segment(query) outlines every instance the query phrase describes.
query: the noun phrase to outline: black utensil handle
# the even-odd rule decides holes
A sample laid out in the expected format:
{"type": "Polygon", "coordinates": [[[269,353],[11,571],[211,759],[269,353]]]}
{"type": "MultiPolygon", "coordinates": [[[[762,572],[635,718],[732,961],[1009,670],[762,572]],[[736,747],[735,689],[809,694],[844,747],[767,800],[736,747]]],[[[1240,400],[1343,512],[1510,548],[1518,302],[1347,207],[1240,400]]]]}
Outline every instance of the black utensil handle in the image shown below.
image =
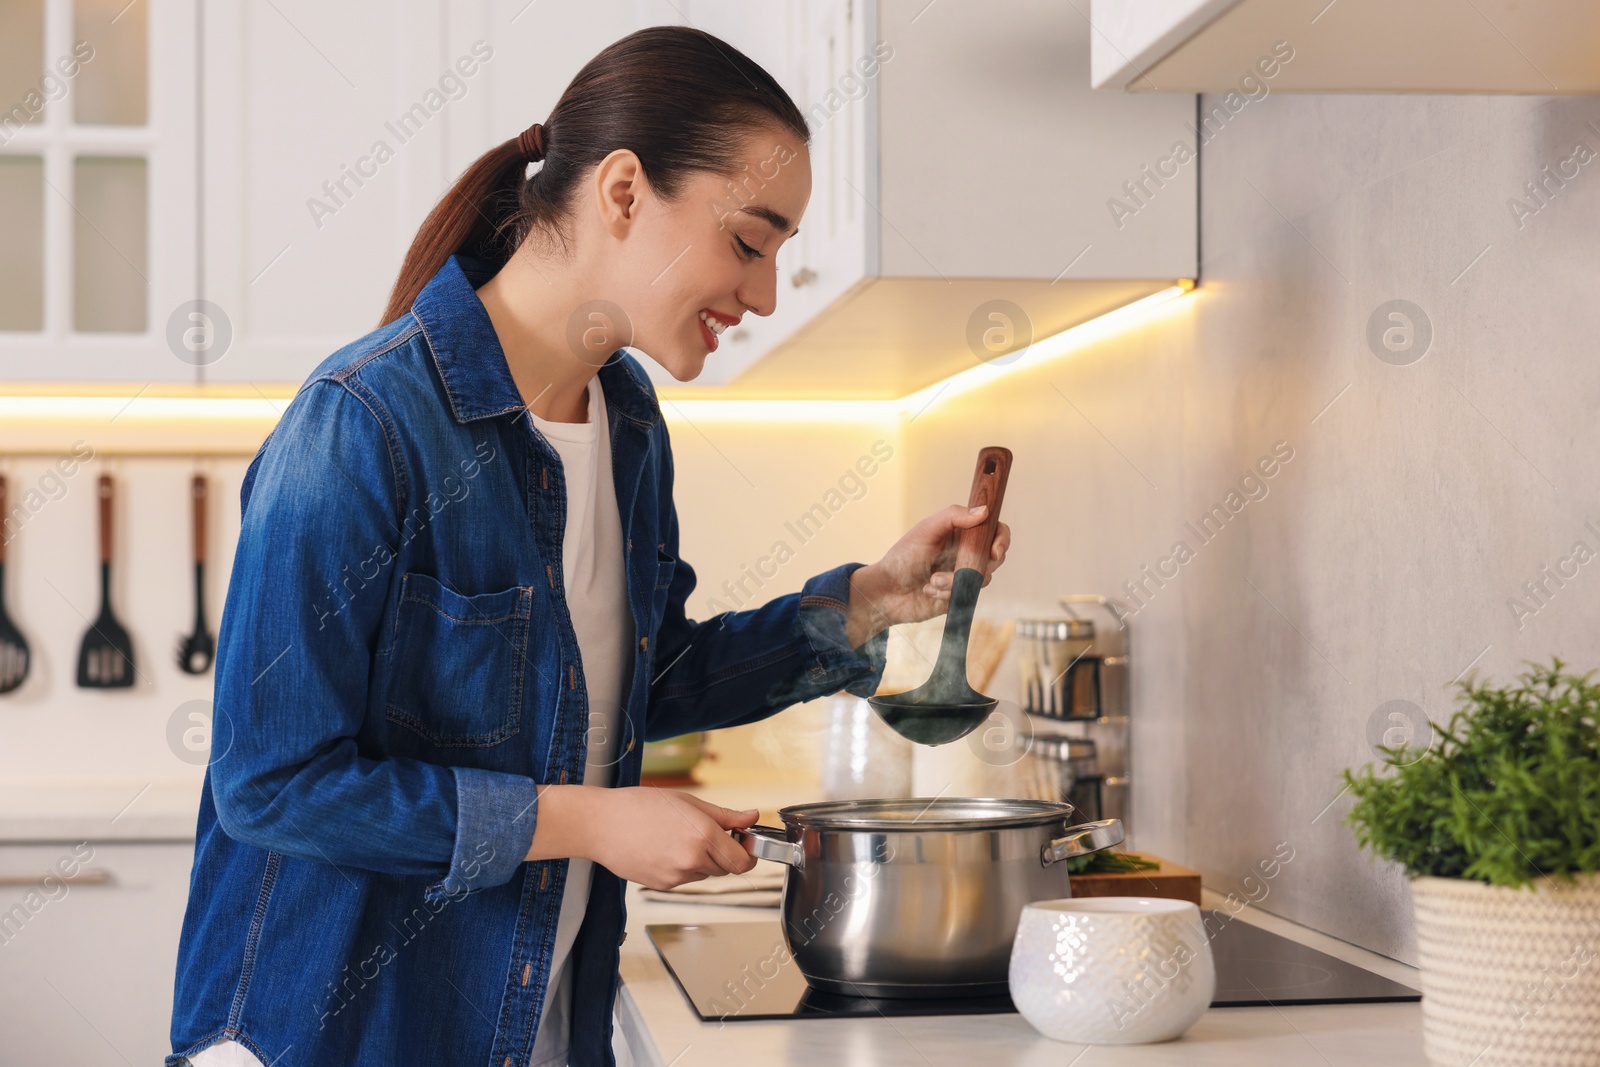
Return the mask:
{"type": "Polygon", "coordinates": [[[193,477],[191,487],[193,518],[194,563],[203,564],[206,559],[206,521],[207,499],[207,480],[205,475],[196,473],[193,477]]]}
{"type": "Polygon", "coordinates": [[[98,485],[99,507],[100,559],[101,564],[110,564],[112,557],[112,520],[113,484],[111,476],[103,474],[99,479],[98,485]]]}
{"type": "Polygon", "coordinates": [[[1003,499],[1012,461],[1011,450],[998,446],[987,446],[979,452],[969,499],[969,508],[987,504],[988,510],[983,523],[960,532],[953,569],[972,568],[982,575],[987,573],[992,542],[997,531],[1003,499]]]}
{"type": "Polygon", "coordinates": [[[9,533],[4,524],[8,516],[7,505],[7,481],[4,475],[0,473],[0,565],[4,564],[6,557],[6,546],[9,539],[9,533]]]}

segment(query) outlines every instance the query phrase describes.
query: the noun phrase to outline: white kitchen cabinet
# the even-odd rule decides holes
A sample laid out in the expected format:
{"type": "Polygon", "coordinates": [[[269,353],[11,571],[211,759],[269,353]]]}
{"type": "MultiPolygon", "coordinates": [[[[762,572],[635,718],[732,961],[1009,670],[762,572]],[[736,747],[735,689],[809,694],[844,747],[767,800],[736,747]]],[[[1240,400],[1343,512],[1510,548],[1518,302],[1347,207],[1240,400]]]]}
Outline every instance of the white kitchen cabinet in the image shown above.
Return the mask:
{"type": "Polygon", "coordinates": [[[799,23],[805,35],[798,50],[802,73],[800,104],[810,126],[813,193],[792,267],[780,277],[779,302],[792,304],[797,323],[780,341],[808,326],[879,267],[870,194],[879,184],[878,90],[883,71],[877,21],[878,5],[870,0],[810,0],[799,23]]]}
{"type": "Polygon", "coordinates": [[[127,1064],[159,1064],[170,1049],[169,1032],[179,935],[186,903],[193,852],[193,842],[125,843],[0,844],[0,1065],[69,1064],[79,1067],[123,1067],[127,1064]],[[59,863],[87,857],[71,878],[61,881],[59,863]]]}
{"type": "Polygon", "coordinates": [[[460,45],[441,32],[447,16],[438,0],[353,0],[333,5],[307,0],[275,0],[270,4],[209,0],[204,17],[204,191],[203,216],[205,297],[219,306],[233,333],[228,350],[204,369],[207,381],[300,381],[324,358],[377,325],[411,236],[455,172],[444,146],[462,104],[483,91],[483,76],[498,58],[492,42],[460,45]]]}
{"type": "Polygon", "coordinates": [[[813,197],[798,237],[780,260],[779,314],[728,334],[695,389],[731,396],[900,397],[998,354],[973,342],[991,321],[993,301],[1005,301],[1018,342],[1042,338],[1194,276],[1197,270],[1197,167],[1191,158],[1160,178],[1150,172],[1188,132],[1193,98],[1128,98],[1089,89],[1089,26],[1079,13],[1048,0],[1011,0],[979,6],[908,0],[814,0],[800,3],[798,66],[788,72],[812,127],[813,197]]]}
{"type": "Polygon", "coordinates": [[[798,47],[801,41],[799,20],[803,18],[808,5],[804,0],[766,0],[760,3],[751,3],[747,0],[681,0],[678,10],[685,24],[705,31],[732,45],[765,69],[798,101],[800,96],[798,47]]]}
{"type": "Polygon", "coordinates": [[[449,4],[441,0],[348,0],[332,6],[312,0],[275,0],[270,4],[209,0],[205,23],[204,273],[208,298],[224,309],[234,331],[231,350],[204,371],[208,382],[299,382],[326,357],[377,326],[407,248],[430,209],[468,165],[489,147],[546,118],[572,76],[602,48],[644,24],[678,19],[667,2],[449,4]]]}
{"type": "Polygon", "coordinates": [[[177,355],[169,342],[169,318],[196,295],[195,0],[151,0],[136,7],[111,0],[16,0],[0,7],[0,67],[5,85],[0,120],[0,358],[0,379],[43,381],[110,380],[150,383],[195,380],[194,363],[177,355]]]}
{"type": "Polygon", "coordinates": [[[422,0],[393,5],[357,0],[331,8],[300,0],[264,5],[220,0],[206,7],[203,30],[203,296],[218,306],[232,336],[227,353],[202,371],[210,382],[299,382],[320,361],[376,324],[408,243],[438,195],[481,150],[545,116],[576,69],[602,47],[640,25],[681,19],[719,35],[769,69],[809,117],[814,195],[799,233],[778,255],[778,310],[728,331],[702,377],[684,391],[733,396],[898,397],[992,357],[971,340],[990,323],[995,300],[1015,305],[1016,343],[1047,336],[1196,275],[1196,166],[1189,162],[1162,179],[1151,175],[1193,121],[1192,99],[1093,93],[1089,86],[1089,27],[1080,14],[1047,0],[1008,0],[983,6],[910,0],[787,0],[757,7],[728,0],[680,0],[679,4],[528,5],[516,11],[422,0]]]}
{"type": "Polygon", "coordinates": [[[1600,93],[1600,7],[1585,0],[1551,0],[1533,5],[1517,0],[1336,0],[1093,0],[1093,84],[1098,88],[1143,91],[1217,92],[1253,98],[1263,90],[1295,92],[1600,93]],[[1274,72],[1264,77],[1263,60],[1274,72]]]}
{"type": "MultiPolygon", "coordinates": [[[[826,84],[829,48],[847,48],[850,19],[854,17],[853,0],[784,0],[756,5],[738,0],[688,0],[681,9],[686,24],[706,31],[733,46],[769,72],[804,112],[819,94],[815,87],[826,84]]],[[[826,143],[812,143],[813,194],[801,232],[786,242],[776,256],[777,302],[770,316],[746,315],[740,325],[726,332],[697,384],[721,382],[748,363],[751,353],[770,351],[803,327],[829,301],[829,281],[859,275],[859,270],[819,270],[830,251],[828,230],[819,226],[831,191],[826,185],[826,143]]],[[[747,181],[739,191],[730,185],[720,209],[732,210],[746,202],[760,202],[760,180],[747,181]]],[[[675,384],[659,366],[646,359],[644,367],[660,384],[675,384]]]]}
{"type": "MultiPolygon", "coordinates": [[[[876,4],[859,0],[795,0],[759,7],[730,0],[690,0],[684,10],[688,24],[704,29],[740,49],[774,75],[806,117],[811,133],[812,195],[798,235],[787,241],[776,257],[777,301],[771,316],[746,315],[740,326],[728,330],[695,386],[721,386],[799,333],[874,269],[876,248],[866,224],[871,209],[859,191],[876,187],[876,157],[868,149],[876,143],[877,110],[873,102],[880,65],[874,53],[876,4]]],[[[675,385],[662,369],[648,361],[644,365],[659,384],[675,385]]],[[[759,185],[753,192],[729,197],[731,207],[744,198],[759,201],[759,185]]]]}

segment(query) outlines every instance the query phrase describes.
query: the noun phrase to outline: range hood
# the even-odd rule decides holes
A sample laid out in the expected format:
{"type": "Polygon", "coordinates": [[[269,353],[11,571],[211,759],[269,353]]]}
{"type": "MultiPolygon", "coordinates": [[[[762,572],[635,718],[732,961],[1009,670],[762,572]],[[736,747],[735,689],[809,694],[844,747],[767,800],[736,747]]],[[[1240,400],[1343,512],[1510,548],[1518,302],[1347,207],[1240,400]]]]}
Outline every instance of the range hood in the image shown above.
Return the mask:
{"type": "Polygon", "coordinates": [[[1265,82],[1272,91],[1300,92],[1582,94],[1600,92],[1600,4],[1589,0],[1140,0],[1092,0],[1092,77],[1095,88],[1144,92],[1252,93],[1252,85],[1265,82]],[[1265,61],[1275,70],[1269,77],[1259,65],[1265,61]],[[1281,63],[1285,50],[1293,59],[1281,63]]]}

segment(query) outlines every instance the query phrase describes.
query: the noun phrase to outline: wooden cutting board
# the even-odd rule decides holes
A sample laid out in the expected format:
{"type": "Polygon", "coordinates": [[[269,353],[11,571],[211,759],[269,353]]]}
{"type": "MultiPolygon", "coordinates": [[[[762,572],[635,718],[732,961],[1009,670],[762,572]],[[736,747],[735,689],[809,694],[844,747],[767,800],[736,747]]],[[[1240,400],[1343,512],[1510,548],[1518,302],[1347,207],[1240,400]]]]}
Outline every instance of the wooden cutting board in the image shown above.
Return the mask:
{"type": "Polygon", "coordinates": [[[1201,877],[1199,872],[1148,854],[1130,853],[1157,862],[1161,865],[1157,869],[1115,873],[1095,873],[1070,876],[1073,897],[1136,896],[1186,900],[1197,905],[1201,904],[1201,877]]]}

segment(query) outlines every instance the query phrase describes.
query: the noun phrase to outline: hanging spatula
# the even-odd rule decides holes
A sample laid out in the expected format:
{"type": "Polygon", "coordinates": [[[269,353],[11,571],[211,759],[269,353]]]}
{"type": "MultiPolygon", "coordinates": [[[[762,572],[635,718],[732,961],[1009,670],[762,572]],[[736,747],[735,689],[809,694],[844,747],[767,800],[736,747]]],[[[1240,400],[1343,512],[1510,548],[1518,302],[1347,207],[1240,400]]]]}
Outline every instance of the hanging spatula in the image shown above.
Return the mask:
{"type": "MultiPolygon", "coordinates": [[[[5,552],[9,533],[0,525],[0,694],[16,690],[26,678],[30,666],[29,648],[24,638],[7,614],[5,608],[4,588],[5,552]]],[[[0,523],[7,515],[6,478],[0,474],[0,523]]]]}
{"type": "Polygon", "coordinates": [[[207,491],[207,478],[198,473],[193,476],[191,487],[193,522],[195,596],[195,620],[192,634],[180,639],[176,656],[179,667],[187,673],[196,675],[205,673],[211,666],[214,656],[214,639],[207,627],[204,599],[207,491]]]}
{"type": "Polygon", "coordinates": [[[973,690],[967,679],[967,651],[973,613],[996,533],[1012,456],[1007,448],[992,446],[980,450],[969,499],[969,507],[988,506],[983,523],[959,532],[951,593],[940,650],[930,678],[921,686],[909,692],[870,697],[868,702],[888,725],[915,743],[936,746],[956,740],[978,727],[994,709],[998,701],[973,690]]]}
{"type": "Polygon", "coordinates": [[[99,477],[99,519],[101,594],[101,605],[99,615],[84,637],[80,650],[77,674],[77,686],[87,688],[130,688],[135,682],[134,653],[130,636],[113,615],[110,599],[111,578],[113,482],[108,474],[99,477]]]}

